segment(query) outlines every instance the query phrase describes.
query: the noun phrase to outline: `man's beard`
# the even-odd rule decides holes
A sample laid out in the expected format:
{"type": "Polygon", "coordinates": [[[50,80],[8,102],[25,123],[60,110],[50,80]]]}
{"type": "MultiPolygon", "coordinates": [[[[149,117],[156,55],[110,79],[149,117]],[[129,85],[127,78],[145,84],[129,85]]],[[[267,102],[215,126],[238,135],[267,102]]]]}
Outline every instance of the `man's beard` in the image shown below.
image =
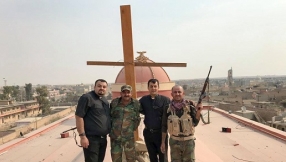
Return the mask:
{"type": "Polygon", "coordinates": [[[103,96],[104,95],[104,91],[98,91],[98,95],[103,96]]]}

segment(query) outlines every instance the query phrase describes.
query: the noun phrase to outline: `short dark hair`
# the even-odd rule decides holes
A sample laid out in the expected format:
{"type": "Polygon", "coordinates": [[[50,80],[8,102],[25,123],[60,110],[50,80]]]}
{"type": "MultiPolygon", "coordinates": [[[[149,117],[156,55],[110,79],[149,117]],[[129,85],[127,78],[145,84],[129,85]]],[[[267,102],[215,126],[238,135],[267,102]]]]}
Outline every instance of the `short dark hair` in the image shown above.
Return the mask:
{"type": "Polygon", "coordinates": [[[158,85],[159,88],[159,81],[156,79],[150,79],[148,82],[148,88],[150,84],[151,83],[155,84],[157,81],[158,85]]]}
{"type": "Polygon", "coordinates": [[[108,85],[107,81],[103,79],[97,79],[95,82],[95,84],[96,86],[97,82],[104,82],[108,85]]]}

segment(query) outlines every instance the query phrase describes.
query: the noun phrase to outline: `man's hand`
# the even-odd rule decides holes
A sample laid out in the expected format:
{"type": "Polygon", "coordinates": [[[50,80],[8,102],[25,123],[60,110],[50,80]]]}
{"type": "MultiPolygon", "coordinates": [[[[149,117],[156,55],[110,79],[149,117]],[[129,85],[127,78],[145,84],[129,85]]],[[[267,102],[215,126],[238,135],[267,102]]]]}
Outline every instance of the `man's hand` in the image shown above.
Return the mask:
{"type": "Polygon", "coordinates": [[[193,105],[194,107],[194,102],[192,100],[188,100],[187,98],[186,102],[190,105],[193,105]]]}
{"type": "Polygon", "coordinates": [[[202,109],[203,108],[202,103],[198,104],[196,106],[197,113],[196,114],[196,119],[199,120],[200,120],[200,117],[202,109]]]}
{"type": "Polygon", "coordinates": [[[86,136],[81,136],[80,139],[81,146],[84,148],[88,148],[89,144],[89,141],[86,136]]]}
{"type": "Polygon", "coordinates": [[[198,104],[196,106],[197,111],[198,110],[202,110],[203,106],[202,107],[202,103],[198,104]]]}
{"type": "Polygon", "coordinates": [[[165,154],[165,143],[163,141],[160,148],[162,153],[165,154]]]}

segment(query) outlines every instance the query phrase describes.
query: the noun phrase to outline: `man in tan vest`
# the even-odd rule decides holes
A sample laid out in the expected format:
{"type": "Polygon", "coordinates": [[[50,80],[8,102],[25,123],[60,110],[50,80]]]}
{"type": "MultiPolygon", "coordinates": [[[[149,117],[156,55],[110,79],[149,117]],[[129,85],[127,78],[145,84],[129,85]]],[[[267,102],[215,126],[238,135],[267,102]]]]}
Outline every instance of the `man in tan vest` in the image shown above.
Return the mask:
{"type": "Polygon", "coordinates": [[[161,150],[164,154],[166,146],[164,142],[166,137],[167,129],[170,136],[169,143],[171,151],[171,162],[195,162],[195,156],[194,152],[195,147],[194,136],[195,128],[198,124],[200,120],[200,113],[202,109],[202,104],[198,104],[195,108],[192,102],[184,100],[184,92],[181,86],[176,85],[172,87],[172,92],[171,94],[173,98],[171,102],[169,107],[164,112],[162,119],[162,135],[161,150]]]}

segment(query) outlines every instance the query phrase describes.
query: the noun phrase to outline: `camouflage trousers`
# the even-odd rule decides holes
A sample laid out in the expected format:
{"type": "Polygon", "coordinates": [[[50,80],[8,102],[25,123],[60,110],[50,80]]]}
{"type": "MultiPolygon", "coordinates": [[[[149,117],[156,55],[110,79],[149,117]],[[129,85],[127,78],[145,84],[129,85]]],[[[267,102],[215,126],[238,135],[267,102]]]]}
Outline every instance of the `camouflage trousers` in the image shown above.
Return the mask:
{"type": "Polygon", "coordinates": [[[135,142],[133,137],[132,139],[126,140],[117,140],[111,139],[111,153],[112,161],[115,162],[122,162],[122,157],[123,149],[125,154],[126,160],[128,162],[135,162],[136,157],[135,154],[135,142]]]}
{"type": "Polygon", "coordinates": [[[171,156],[171,162],[195,162],[195,151],[194,153],[195,148],[195,144],[194,139],[183,141],[173,140],[175,139],[170,138],[169,141],[171,156]]]}

